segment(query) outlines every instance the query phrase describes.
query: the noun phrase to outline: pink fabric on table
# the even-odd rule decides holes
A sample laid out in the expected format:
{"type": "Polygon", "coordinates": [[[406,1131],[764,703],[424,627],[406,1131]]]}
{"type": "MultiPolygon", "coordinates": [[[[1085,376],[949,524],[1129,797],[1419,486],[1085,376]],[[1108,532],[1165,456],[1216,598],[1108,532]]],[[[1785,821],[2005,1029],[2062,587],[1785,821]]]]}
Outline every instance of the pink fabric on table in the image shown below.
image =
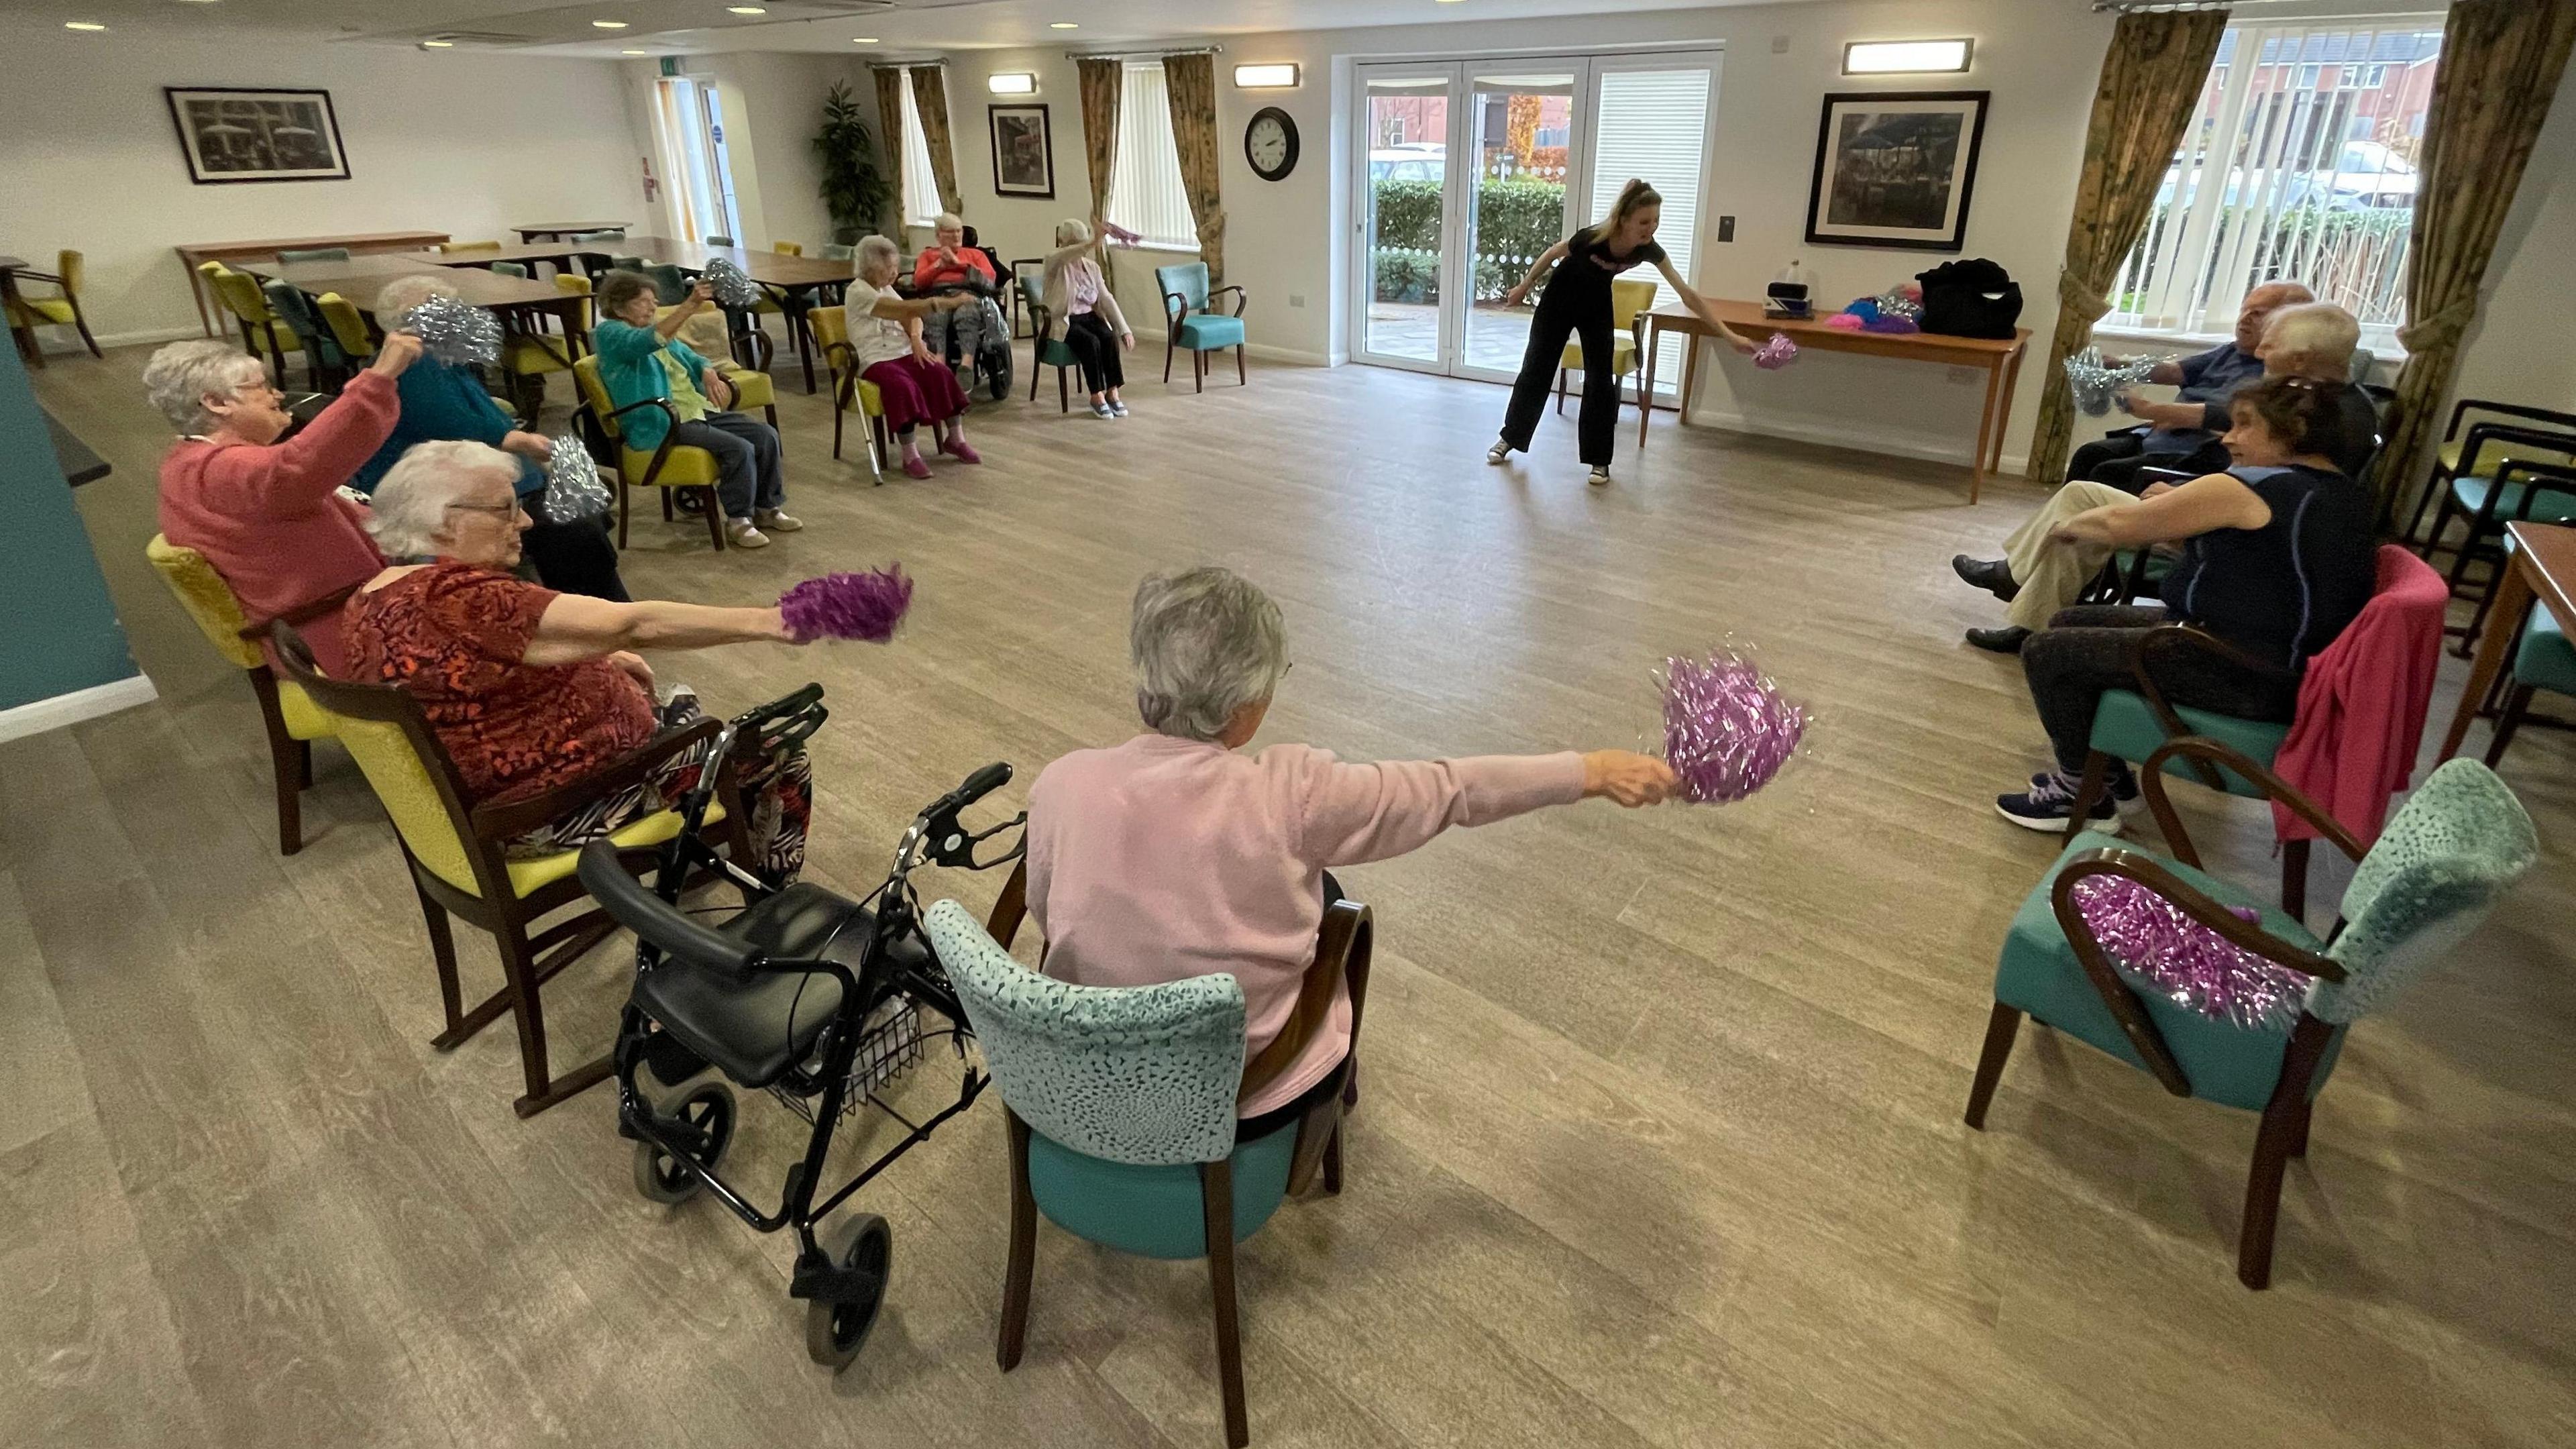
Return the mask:
{"type": "MultiPolygon", "coordinates": [[[[363,370],[345,386],[339,397],[294,436],[272,446],[218,445],[196,438],[182,438],[161,462],[158,523],[167,541],[202,554],[232,589],[253,623],[263,622],[372,578],[385,562],[361,524],[366,512],[335,494],[391,435],[400,412],[399,392],[394,378],[363,370]]],[[[299,626],[322,671],[337,676],[345,665],[337,612],[299,626]]]]}
{"type": "MultiPolygon", "coordinates": [[[[1319,749],[1288,743],[1247,755],[1213,744],[1148,733],[1113,748],[1073,752],[1042,770],[1029,797],[1027,902],[1047,942],[1046,973],[1081,985],[1133,987],[1221,972],[1237,977],[1247,1005],[1247,1062],[1285,1029],[1313,956],[1323,911],[1322,870],[1405,854],[1452,826],[1483,824],[1583,797],[1584,767],[1577,753],[1350,765],[1319,749]]],[[[1326,1076],[1349,1052],[1351,1015],[1346,992],[1315,1039],[1281,1076],[1238,1106],[1245,1117],[1282,1107],[1326,1076]]]]}
{"type": "MultiPolygon", "coordinates": [[[[2438,665],[2448,587],[2440,573],[2402,546],[2381,545],[2376,552],[2377,577],[2373,597],[2333,643],[2309,662],[2299,691],[2294,722],[2275,759],[2274,771],[2368,844],[2378,839],[2392,794],[2407,787],[2418,754],[2438,665]]],[[[2315,839],[2318,831],[2276,803],[2272,808],[2279,840],[2315,839]]]]}
{"type": "Polygon", "coordinates": [[[864,369],[861,376],[878,386],[885,420],[889,427],[897,431],[919,424],[943,422],[964,412],[970,403],[966,393],[949,367],[907,356],[879,362],[864,369]]]}

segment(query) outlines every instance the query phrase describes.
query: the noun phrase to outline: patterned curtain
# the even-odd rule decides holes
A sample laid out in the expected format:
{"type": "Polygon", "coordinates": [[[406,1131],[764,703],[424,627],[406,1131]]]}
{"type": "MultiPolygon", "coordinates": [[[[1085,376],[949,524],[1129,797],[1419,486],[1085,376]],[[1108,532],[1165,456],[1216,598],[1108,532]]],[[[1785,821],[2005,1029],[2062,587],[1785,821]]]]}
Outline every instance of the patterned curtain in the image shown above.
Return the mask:
{"type": "Polygon", "coordinates": [[[2058,481],[2068,459],[2076,410],[2064,370],[2065,359],[2088,344],[2094,323],[2109,310],[2107,296],[2122,261],[2137,242],[2199,98],[2230,16],[2226,10],[2123,14],[2116,23],[2099,79],[2085,144],[2084,160],[2058,288],[2059,311],[2042,380],[2043,399],[2028,459],[2027,477],[2044,482],[2058,481]]]}
{"type": "Polygon", "coordinates": [[[1091,197],[1089,223],[1104,270],[1109,266],[1103,229],[1109,206],[1123,82],[1123,62],[1115,58],[1083,58],[1077,59],[1080,108],[1091,197]]]}
{"type": "MultiPolygon", "coordinates": [[[[893,236],[900,248],[904,240],[904,223],[901,179],[905,146],[903,70],[895,66],[872,67],[872,72],[880,115],[880,143],[885,173],[893,182],[895,218],[893,236]]],[[[871,218],[869,225],[881,224],[882,218],[871,218]]]]}
{"type": "Polygon", "coordinates": [[[2496,242],[2576,40],[2576,4],[2504,0],[2455,0],[2449,11],[2424,134],[2406,277],[2409,321],[2396,332],[2408,355],[2396,383],[2398,424],[2377,474],[2384,522],[2419,479],[2424,454],[2441,430],[2438,408],[2455,377],[2463,334],[2477,315],[2479,291],[2496,242]]]}
{"type": "Polygon", "coordinates": [[[1219,157],[1215,111],[1214,57],[1208,54],[1166,56],[1164,63],[1168,104],[1180,170],[1211,286],[1222,283],[1225,218],[1219,194],[1219,157]]]}
{"type": "Polygon", "coordinates": [[[934,182],[944,210],[961,215],[964,208],[951,145],[949,111],[944,85],[944,65],[933,64],[913,66],[910,72],[924,140],[930,157],[934,182]]]}

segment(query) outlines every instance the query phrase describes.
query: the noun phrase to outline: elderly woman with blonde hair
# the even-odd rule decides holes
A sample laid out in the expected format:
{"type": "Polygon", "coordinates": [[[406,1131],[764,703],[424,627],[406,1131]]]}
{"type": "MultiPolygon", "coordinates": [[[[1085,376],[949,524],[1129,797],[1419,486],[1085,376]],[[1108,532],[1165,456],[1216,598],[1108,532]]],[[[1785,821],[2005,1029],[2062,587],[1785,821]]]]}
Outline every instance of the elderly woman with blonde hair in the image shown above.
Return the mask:
{"type": "MultiPolygon", "coordinates": [[[[1290,665],[1282,612],[1256,585],[1221,567],[1148,576],[1134,594],[1129,644],[1143,733],[1115,747],[1077,751],[1048,764],[1034,783],[1028,804],[1026,904],[1047,939],[1046,973],[1082,985],[1137,986],[1220,972],[1236,977],[1247,1001],[1247,1056],[1257,1055],[1286,1028],[1314,953],[1327,900],[1340,898],[1328,869],[1408,854],[1450,827],[1484,825],[1545,807],[1601,797],[1634,807],[1664,800],[1677,783],[1666,763],[1624,750],[1351,764],[1305,744],[1284,743],[1246,754],[1290,665]]],[[[1350,1085],[1346,1062],[1356,1004],[1344,992],[1328,1022],[1287,1070],[1241,1102],[1238,1140],[1250,1140],[1350,1085]]]]}
{"type": "Polygon", "coordinates": [[[1124,382],[1121,352],[1132,349],[1136,341],[1098,264],[1087,254],[1093,241],[1089,226],[1078,218],[1059,221],[1054,232],[1056,248],[1046,259],[1043,275],[1044,304],[1052,316],[1062,319],[1066,346],[1074,353],[1095,417],[1126,417],[1129,411],[1119,395],[1124,382]]]}
{"type": "MultiPolygon", "coordinates": [[[[399,380],[401,411],[393,431],[356,473],[350,486],[369,494],[406,451],[422,442],[460,440],[484,443],[513,455],[518,461],[517,495],[534,520],[523,536],[524,551],[539,580],[549,588],[617,601],[628,599],[615,548],[600,517],[555,520],[544,516],[536,500],[549,482],[545,467],[555,445],[544,435],[524,429],[488,392],[475,369],[424,355],[399,380]]],[[[458,298],[456,283],[443,274],[427,273],[398,277],[380,291],[374,311],[379,318],[398,319],[432,298],[458,298]]]]}
{"type": "Polygon", "coordinates": [[[363,528],[365,511],[338,494],[396,426],[400,405],[397,381],[420,356],[419,338],[397,331],[387,337],[374,362],[293,438],[280,442],[293,422],[260,360],[225,342],[193,339],[164,346],[146,363],[141,382],[179,437],[160,465],[158,519],[162,536],[207,558],[257,624],[281,617],[296,622],[321,668],[336,674],[344,662],[335,611],[308,619],[301,615],[373,575],[383,563],[363,528]]]}
{"type": "MultiPolygon", "coordinates": [[[[656,707],[653,670],[633,649],[685,650],[748,642],[797,643],[777,607],[727,608],[658,601],[616,602],[554,591],[514,576],[529,519],[519,500],[520,459],[479,441],[439,441],[415,445],[378,481],[367,526],[390,563],[365,582],[347,603],[344,621],[351,679],[398,686],[413,696],[458,769],[473,803],[524,799],[578,778],[647,743],[661,724],[687,718],[656,707]]],[[[800,750],[737,763],[760,870],[779,883],[802,868],[811,776],[800,750]]],[[[682,756],[648,781],[510,844],[514,854],[540,854],[577,847],[662,808],[689,787],[701,756],[682,756]]]]}
{"type": "Polygon", "coordinates": [[[916,444],[915,431],[925,422],[938,432],[937,450],[968,464],[981,463],[980,455],[966,441],[962,422],[970,400],[953,372],[913,335],[911,323],[977,302],[966,292],[908,300],[893,290],[901,268],[901,252],[890,239],[872,234],[858,244],[855,259],[856,278],[847,286],[844,303],[845,329],[855,371],[878,387],[886,421],[900,444],[903,470],[914,478],[930,478],[931,470],[916,444]]]}

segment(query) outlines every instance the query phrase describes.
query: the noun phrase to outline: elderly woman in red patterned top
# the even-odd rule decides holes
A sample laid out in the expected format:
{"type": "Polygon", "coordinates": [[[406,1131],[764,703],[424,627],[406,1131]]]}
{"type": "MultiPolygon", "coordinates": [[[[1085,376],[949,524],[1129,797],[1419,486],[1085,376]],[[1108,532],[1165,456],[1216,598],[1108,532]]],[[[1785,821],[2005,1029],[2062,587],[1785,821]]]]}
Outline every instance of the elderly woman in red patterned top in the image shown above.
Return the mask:
{"type": "MultiPolygon", "coordinates": [[[[351,679],[396,684],[413,695],[456,765],[474,802],[522,799],[569,782],[645,744],[664,720],[653,695],[654,673],[635,648],[694,649],[741,642],[795,643],[778,608],[724,608],[655,601],[619,603],[546,589],[513,576],[528,519],[516,494],[518,460],[479,441],[442,441],[414,445],[377,485],[367,527],[390,563],[350,599],[342,622],[351,679]]],[[[810,771],[799,746],[768,759],[736,759],[762,873],[782,884],[801,869],[811,796],[810,771]]],[[[515,854],[549,854],[605,836],[675,800],[695,778],[699,757],[683,755],[652,780],[512,843],[515,854]]]]}

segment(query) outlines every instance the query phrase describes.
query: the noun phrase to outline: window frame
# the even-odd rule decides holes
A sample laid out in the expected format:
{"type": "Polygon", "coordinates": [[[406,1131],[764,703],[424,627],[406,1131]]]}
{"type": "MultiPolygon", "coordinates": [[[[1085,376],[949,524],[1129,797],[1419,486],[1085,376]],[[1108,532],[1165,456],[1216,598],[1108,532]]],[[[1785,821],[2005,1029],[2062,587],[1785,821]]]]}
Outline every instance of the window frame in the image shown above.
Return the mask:
{"type": "Polygon", "coordinates": [[[1117,153],[1113,158],[1107,221],[1139,235],[1141,248],[1196,256],[1201,250],[1169,120],[1167,80],[1160,60],[1127,62],[1123,67],[1117,153]],[[1185,236],[1158,235],[1139,223],[1149,219],[1135,209],[1139,196],[1138,179],[1131,168],[1137,164],[1151,165],[1156,183],[1168,181],[1164,210],[1177,201],[1177,217],[1189,230],[1185,236]],[[1144,160],[1150,140],[1131,108],[1147,110],[1134,79],[1140,73],[1153,73],[1163,102],[1148,112],[1159,119],[1159,165],[1144,160]]]}

